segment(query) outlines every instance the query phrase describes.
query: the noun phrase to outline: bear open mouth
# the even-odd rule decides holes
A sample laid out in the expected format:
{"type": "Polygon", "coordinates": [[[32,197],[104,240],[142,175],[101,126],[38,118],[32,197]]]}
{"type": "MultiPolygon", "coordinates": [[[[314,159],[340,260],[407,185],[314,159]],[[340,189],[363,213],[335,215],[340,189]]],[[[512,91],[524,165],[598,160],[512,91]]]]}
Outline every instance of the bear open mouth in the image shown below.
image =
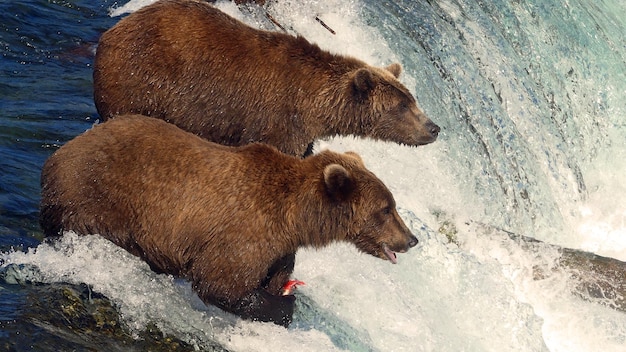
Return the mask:
{"type": "Polygon", "coordinates": [[[393,264],[397,264],[397,257],[395,252],[394,252],[389,248],[387,244],[383,243],[382,246],[383,251],[386,256],[393,264]]]}

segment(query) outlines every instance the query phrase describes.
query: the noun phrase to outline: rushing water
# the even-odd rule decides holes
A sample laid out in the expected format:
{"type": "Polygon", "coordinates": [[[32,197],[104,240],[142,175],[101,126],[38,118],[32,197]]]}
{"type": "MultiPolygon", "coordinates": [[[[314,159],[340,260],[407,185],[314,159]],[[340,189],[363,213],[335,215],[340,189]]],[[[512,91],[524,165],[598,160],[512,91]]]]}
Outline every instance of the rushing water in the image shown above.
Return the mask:
{"type": "MultiPolygon", "coordinates": [[[[34,1],[0,1],[0,262],[5,266],[0,292],[0,350],[121,350],[129,342],[97,331],[77,331],[70,321],[54,325],[38,308],[48,284],[89,284],[89,295],[103,295],[111,301],[130,340],[146,339],[142,332],[150,325],[199,349],[210,349],[217,345],[232,351],[308,350],[441,351],[619,351],[626,349],[626,314],[610,308],[610,302],[579,294],[571,272],[559,266],[562,253],[547,244],[524,245],[508,237],[509,232],[531,237],[553,245],[575,248],[626,261],[626,49],[626,5],[621,1],[451,1],[273,1],[263,9],[220,1],[216,6],[251,25],[273,29],[265,10],[292,33],[300,33],[329,51],[352,55],[379,66],[399,61],[404,67],[402,79],[417,98],[422,108],[443,130],[437,143],[417,148],[346,138],[321,141],[317,149],[355,150],[394,193],[403,216],[420,240],[420,245],[401,257],[395,266],[364,254],[345,244],[318,251],[299,251],[294,275],[308,284],[298,291],[299,301],[293,326],[286,330],[272,324],[244,322],[199,302],[185,282],[151,272],[145,263],[97,236],[66,235],[59,244],[42,244],[37,222],[40,167],[57,147],[90,127],[98,118],[92,99],[91,79],[93,55],[99,34],[117,22],[120,17],[150,2],[34,1]],[[337,33],[332,34],[315,20],[316,15],[337,33]],[[456,236],[453,244],[443,233],[456,236]]],[[[58,313],[67,318],[69,307],[63,306],[58,313]]]]}

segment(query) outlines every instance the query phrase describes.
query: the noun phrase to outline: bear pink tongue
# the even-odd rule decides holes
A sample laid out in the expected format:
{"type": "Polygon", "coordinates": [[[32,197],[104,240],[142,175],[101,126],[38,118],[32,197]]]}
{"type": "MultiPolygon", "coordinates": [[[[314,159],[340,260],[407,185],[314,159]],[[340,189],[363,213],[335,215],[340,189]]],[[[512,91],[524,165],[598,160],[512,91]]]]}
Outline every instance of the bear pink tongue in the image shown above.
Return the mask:
{"type": "Polygon", "coordinates": [[[384,252],[387,257],[393,264],[397,264],[397,257],[395,253],[389,249],[389,247],[385,244],[383,244],[383,248],[384,252]]]}

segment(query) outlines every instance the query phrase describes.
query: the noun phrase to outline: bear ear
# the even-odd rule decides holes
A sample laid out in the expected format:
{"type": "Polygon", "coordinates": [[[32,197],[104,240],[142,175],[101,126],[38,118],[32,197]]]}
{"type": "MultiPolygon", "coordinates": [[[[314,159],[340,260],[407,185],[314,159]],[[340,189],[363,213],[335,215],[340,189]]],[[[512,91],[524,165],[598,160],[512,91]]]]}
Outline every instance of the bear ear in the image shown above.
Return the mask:
{"type": "Polygon", "coordinates": [[[344,153],[344,154],[355,159],[362,165],[364,164],[362,159],[359,154],[356,153],[351,151],[348,151],[344,153]]]}
{"type": "Polygon", "coordinates": [[[402,71],[402,66],[398,63],[393,63],[386,67],[386,69],[390,72],[398,79],[402,71]]]}
{"type": "Polygon", "coordinates": [[[327,192],[333,198],[338,201],[343,201],[348,199],[354,191],[355,187],[354,181],[346,169],[342,166],[338,164],[330,164],[324,168],[324,179],[327,192]]]}
{"type": "Polygon", "coordinates": [[[360,68],[356,73],[354,79],[354,85],[358,91],[366,93],[372,90],[376,85],[372,72],[367,68],[360,68]]]}

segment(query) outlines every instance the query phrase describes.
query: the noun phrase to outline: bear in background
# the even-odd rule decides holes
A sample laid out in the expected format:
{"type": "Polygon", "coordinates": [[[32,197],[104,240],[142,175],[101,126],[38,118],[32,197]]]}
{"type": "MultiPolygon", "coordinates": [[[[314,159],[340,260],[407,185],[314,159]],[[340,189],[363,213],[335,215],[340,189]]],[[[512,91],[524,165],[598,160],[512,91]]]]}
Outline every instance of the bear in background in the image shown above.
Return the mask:
{"type": "Polygon", "coordinates": [[[212,143],[162,120],[138,115],[121,116],[96,126],[62,146],[45,162],[41,178],[42,192],[40,222],[46,236],[58,236],[64,231],[74,231],[80,234],[99,234],[145,260],[154,271],[187,278],[202,300],[247,319],[272,322],[285,326],[291,322],[295,300],[293,295],[281,296],[281,290],[293,270],[293,259],[298,248],[305,246],[320,248],[336,241],[351,242],[361,251],[393,263],[397,261],[396,253],[406,251],[417,244],[417,240],[398,215],[393,196],[384,184],[366,168],[357,154],[325,151],[304,159],[282,153],[272,146],[257,143],[239,147],[230,147],[212,143]]]}
{"type": "Polygon", "coordinates": [[[102,119],[107,120],[119,114],[136,113],[163,119],[213,142],[235,146],[256,142],[267,143],[288,154],[301,156],[310,154],[315,139],[339,135],[352,135],[416,146],[430,143],[436,140],[440,129],[419,109],[413,96],[397,79],[401,71],[399,63],[383,68],[374,67],[352,57],[332,54],[298,36],[255,29],[227,15],[204,1],[186,0],[164,0],[145,7],[121,20],[100,37],[94,65],[94,102],[102,119]]]}

